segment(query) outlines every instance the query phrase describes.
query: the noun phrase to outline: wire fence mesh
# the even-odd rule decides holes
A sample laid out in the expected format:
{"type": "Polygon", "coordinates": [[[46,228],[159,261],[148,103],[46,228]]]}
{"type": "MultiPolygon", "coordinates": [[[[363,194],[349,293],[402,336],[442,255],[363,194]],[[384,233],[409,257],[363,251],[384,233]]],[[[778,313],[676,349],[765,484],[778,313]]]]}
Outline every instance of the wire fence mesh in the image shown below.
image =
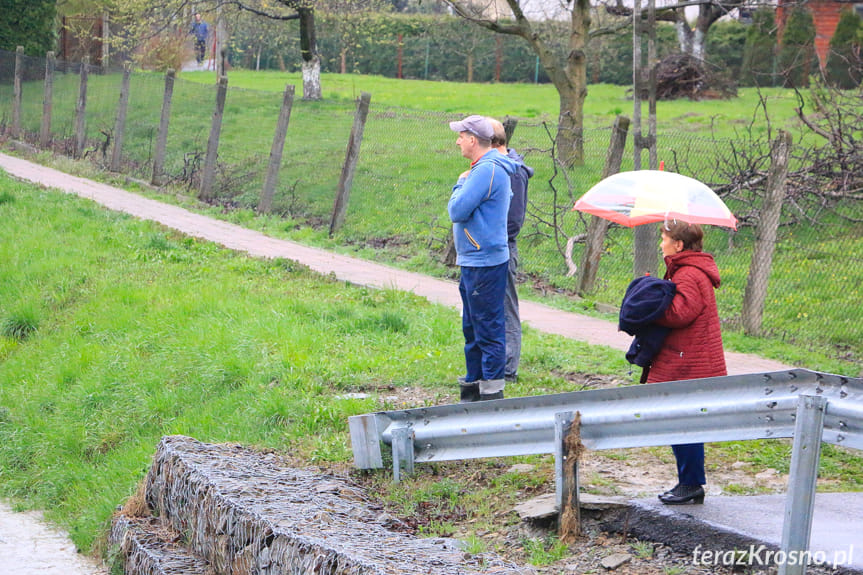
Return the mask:
{"type": "MultiPolygon", "coordinates": [[[[863,351],[863,308],[860,304],[863,277],[863,207],[859,201],[839,201],[819,212],[818,218],[788,219],[779,229],[769,278],[748,278],[761,199],[755,195],[729,193],[725,199],[742,224],[737,232],[714,227],[707,230],[704,249],[715,255],[723,280],[717,296],[725,331],[742,330],[741,315],[748,280],[770,281],[763,312],[762,335],[796,343],[802,348],[829,349],[833,356],[860,365],[863,351]]],[[[445,208],[453,183],[466,166],[447,124],[457,115],[380,106],[372,101],[345,221],[332,240],[359,254],[425,272],[454,277],[458,270],[444,263],[451,227],[445,208]]],[[[523,295],[546,295],[553,304],[572,309],[593,309],[596,303],[617,305],[633,275],[633,230],[615,225],[609,227],[595,287],[577,298],[574,267],[579,265],[589,216],[570,210],[576,199],[601,179],[614,118],[609,115],[608,128],[586,129],[582,134],[583,162],[564,170],[556,155],[557,124],[546,121],[520,120],[510,143],[536,171],[529,185],[528,215],[518,241],[523,295]]],[[[329,223],[356,106],[354,102],[337,100],[294,104],[272,211],[284,220],[283,228],[321,229],[329,223]]],[[[282,100],[281,93],[229,88],[220,139],[214,201],[227,208],[253,209],[257,206],[282,100]]],[[[197,195],[215,105],[216,87],[177,78],[174,83],[164,171],[172,188],[197,195]]],[[[668,170],[692,176],[716,189],[738,189],[736,181],[752,177],[738,165],[742,146],[749,146],[748,155],[768,154],[768,144],[744,143],[659,127],[656,151],[668,170]]],[[[122,152],[122,170],[136,177],[150,179],[165,87],[164,75],[136,70],[130,78],[129,107],[122,152]]],[[[85,156],[105,166],[110,155],[123,71],[99,69],[88,77],[85,156]]],[[[51,131],[54,151],[72,155],[80,81],[80,65],[57,61],[53,86],[51,131]]],[[[37,144],[43,108],[45,59],[23,57],[20,139],[37,144]]],[[[12,114],[16,54],[0,51],[0,127],[8,134],[12,114]]],[[[621,170],[633,169],[633,139],[630,133],[621,170]]],[[[658,249],[656,268],[663,270],[658,249]]]]}

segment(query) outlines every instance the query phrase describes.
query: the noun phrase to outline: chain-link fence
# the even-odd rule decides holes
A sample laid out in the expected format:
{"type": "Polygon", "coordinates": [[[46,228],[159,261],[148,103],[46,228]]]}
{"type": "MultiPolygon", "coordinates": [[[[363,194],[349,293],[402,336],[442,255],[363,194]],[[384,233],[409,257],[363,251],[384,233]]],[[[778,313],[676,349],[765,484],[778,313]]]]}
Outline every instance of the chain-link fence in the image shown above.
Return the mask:
{"type": "MultiPolygon", "coordinates": [[[[461,115],[376,106],[373,95],[345,221],[332,240],[359,254],[436,275],[456,276],[457,269],[446,263],[451,226],[445,209],[452,185],[465,166],[447,123],[461,115]]],[[[570,210],[576,199],[600,179],[611,136],[612,117],[607,128],[586,129],[583,134],[583,162],[564,170],[555,154],[556,123],[520,120],[510,143],[536,171],[530,183],[528,213],[519,241],[523,293],[546,296],[552,304],[571,309],[593,309],[597,303],[617,306],[633,274],[633,231],[616,225],[609,227],[596,282],[589,292],[576,296],[576,282],[589,216],[570,210]]],[[[761,327],[763,335],[793,342],[803,348],[828,349],[836,357],[860,364],[863,353],[863,308],[860,304],[863,277],[863,206],[859,200],[823,200],[815,216],[785,218],[777,233],[761,327]]],[[[717,296],[726,332],[739,331],[763,196],[747,193],[741,183],[759,179],[740,158],[769,157],[769,141],[756,144],[710,138],[680,131],[670,132],[659,129],[656,150],[666,169],[694,177],[721,191],[742,224],[737,232],[714,227],[708,228],[704,248],[715,255],[723,281],[717,296]]],[[[356,107],[351,101],[296,102],[292,111],[272,212],[284,221],[284,230],[325,228],[329,224],[356,107]]],[[[228,208],[257,208],[282,98],[282,94],[229,88],[221,128],[213,201],[228,208]]],[[[216,87],[178,79],[174,80],[164,170],[170,188],[197,195],[215,107],[216,87]]],[[[135,71],[130,76],[129,108],[122,150],[122,171],[149,181],[166,85],[164,75],[135,71]]],[[[83,155],[105,166],[111,154],[122,75],[119,69],[89,75],[86,97],[86,142],[83,155]]],[[[57,61],[53,86],[50,142],[55,151],[72,155],[80,98],[80,66],[57,61]]],[[[23,57],[19,138],[37,145],[43,114],[45,59],[23,57]]],[[[13,120],[15,53],[0,52],[0,126],[8,136],[13,120]]],[[[621,171],[633,168],[632,137],[630,133],[621,171]]],[[[787,208],[802,209],[798,197],[787,208]]],[[[320,242],[320,232],[305,234],[320,242]]],[[[657,269],[663,270],[657,246],[657,269]]]]}

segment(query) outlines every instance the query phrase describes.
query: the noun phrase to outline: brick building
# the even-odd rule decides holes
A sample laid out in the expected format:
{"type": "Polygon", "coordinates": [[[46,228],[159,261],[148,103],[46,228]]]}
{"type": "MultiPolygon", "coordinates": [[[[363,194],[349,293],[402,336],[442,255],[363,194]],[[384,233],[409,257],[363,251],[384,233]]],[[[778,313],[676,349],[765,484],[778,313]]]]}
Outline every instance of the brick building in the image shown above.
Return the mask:
{"type": "MultiPolygon", "coordinates": [[[[802,5],[806,7],[812,15],[816,33],[815,42],[815,50],[822,68],[826,65],[830,41],[839,22],[840,14],[843,9],[854,9],[863,17],[863,3],[858,0],[807,0],[802,5]]],[[[776,19],[778,30],[780,44],[784,26],[790,10],[797,6],[801,5],[800,0],[779,0],[776,12],[776,19]]]]}

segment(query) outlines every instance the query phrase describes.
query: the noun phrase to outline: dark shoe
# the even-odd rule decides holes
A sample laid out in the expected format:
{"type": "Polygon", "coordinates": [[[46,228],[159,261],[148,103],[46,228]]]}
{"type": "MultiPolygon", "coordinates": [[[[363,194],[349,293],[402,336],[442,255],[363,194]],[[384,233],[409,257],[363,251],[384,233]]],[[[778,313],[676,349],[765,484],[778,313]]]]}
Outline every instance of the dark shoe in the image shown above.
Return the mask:
{"type": "Polygon", "coordinates": [[[478,401],[481,399],[479,388],[479,384],[475,382],[469,383],[465,383],[459,380],[460,394],[460,403],[466,403],[478,401]]]}
{"type": "Polygon", "coordinates": [[[504,398],[503,391],[497,391],[499,392],[488,394],[480,394],[479,399],[481,401],[491,400],[502,399],[504,398]]]}
{"type": "Polygon", "coordinates": [[[699,504],[703,504],[705,495],[703,487],[699,485],[683,485],[679,484],[670,490],[657,496],[663,504],[670,505],[699,504]]]}
{"type": "Polygon", "coordinates": [[[510,375],[505,375],[504,379],[507,384],[512,383],[514,383],[513,384],[518,382],[518,378],[517,374],[514,374],[510,375]]]}

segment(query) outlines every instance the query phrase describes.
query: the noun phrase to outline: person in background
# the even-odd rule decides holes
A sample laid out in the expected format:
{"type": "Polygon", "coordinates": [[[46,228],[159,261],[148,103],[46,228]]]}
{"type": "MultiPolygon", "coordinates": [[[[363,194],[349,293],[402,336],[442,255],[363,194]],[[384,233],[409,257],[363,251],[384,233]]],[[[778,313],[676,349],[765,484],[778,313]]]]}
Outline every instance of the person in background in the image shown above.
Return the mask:
{"type": "Polygon", "coordinates": [[[202,64],[204,60],[206,52],[206,44],[209,33],[208,25],[202,18],[201,14],[197,12],[194,15],[194,20],[189,33],[195,37],[195,54],[197,63],[202,64]]]}
{"type": "Polygon", "coordinates": [[[458,265],[462,267],[459,287],[462,303],[462,325],[465,342],[466,376],[459,378],[461,402],[468,402],[503,398],[505,362],[504,292],[506,288],[509,259],[506,225],[511,193],[510,178],[517,166],[512,160],[492,148],[493,126],[485,116],[473,115],[459,121],[449,123],[450,128],[459,134],[456,142],[463,156],[471,162],[471,168],[461,174],[453,188],[448,205],[448,213],[453,224],[453,235],[458,265]]]}
{"type": "MultiPolygon", "coordinates": [[[[656,321],[658,325],[670,328],[659,350],[652,360],[647,377],[647,383],[653,383],[727,375],[715,290],[721,284],[718,268],[711,254],[703,252],[703,232],[700,225],[676,221],[664,223],[661,229],[661,248],[667,268],[664,279],[672,281],[677,286],[674,296],[661,318],[656,321]]],[[[670,505],[703,503],[705,492],[704,444],[672,445],[677,465],[678,485],[658,496],[662,503],[670,505]]]]}
{"type": "Polygon", "coordinates": [[[523,157],[507,146],[507,137],[503,124],[495,119],[489,118],[494,130],[491,146],[517,163],[517,169],[510,177],[512,195],[507,220],[507,234],[509,253],[509,260],[507,282],[504,300],[506,343],[506,363],[504,377],[507,382],[516,382],[518,378],[518,370],[520,359],[522,334],[516,281],[519,259],[516,239],[525,220],[528,184],[535,170],[524,164],[523,157]]]}

